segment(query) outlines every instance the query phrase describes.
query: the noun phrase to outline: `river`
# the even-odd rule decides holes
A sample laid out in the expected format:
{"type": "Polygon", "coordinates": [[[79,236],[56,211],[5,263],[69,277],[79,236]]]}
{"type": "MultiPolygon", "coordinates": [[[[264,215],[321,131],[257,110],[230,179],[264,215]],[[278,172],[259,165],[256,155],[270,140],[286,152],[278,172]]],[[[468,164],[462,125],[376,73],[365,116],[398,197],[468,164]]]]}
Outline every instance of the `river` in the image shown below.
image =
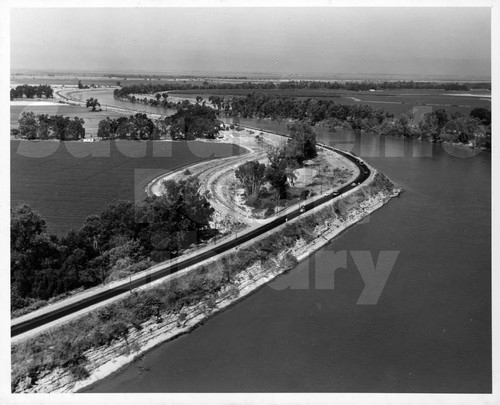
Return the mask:
{"type": "MultiPolygon", "coordinates": [[[[318,129],[318,138],[327,143],[353,151],[404,189],[404,193],[361,223],[344,233],[286,275],[280,277],[232,308],[215,316],[189,334],[161,345],[121,371],[90,388],[88,392],[472,392],[491,392],[491,155],[457,147],[438,145],[396,138],[318,129]],[[397,259],[376,305],[356,305],[364,284],[353,257],[359,251],[370,252],[375,262],[380,252],[389,251],[398,253],[397,259]],[[346,251],[346,268],[335,270],[332,253],[346,251]],[[323,280],[335,272],[334,290],[315,280],[323,280]]],[[[241,124],[282,131],[286,124],[265,120],[240,120],[241,124]]]]}
{"type": "Polygon", "coordinates": [[[130,102],[116,99],[113,94],[113,89],[92,89],[88,90],[72,91],[69,96],[79,101],[84,102],[91,97],[96,98],[99,100],[102,109],[105,110],[107,106],[112,106],[127,109],[133,109],[137,112],[165,115],[173,115],[176,111],[172,109],[166,109],[161,107],[146,105],[148,104],[138,103],[133,104],[130,102]]]}

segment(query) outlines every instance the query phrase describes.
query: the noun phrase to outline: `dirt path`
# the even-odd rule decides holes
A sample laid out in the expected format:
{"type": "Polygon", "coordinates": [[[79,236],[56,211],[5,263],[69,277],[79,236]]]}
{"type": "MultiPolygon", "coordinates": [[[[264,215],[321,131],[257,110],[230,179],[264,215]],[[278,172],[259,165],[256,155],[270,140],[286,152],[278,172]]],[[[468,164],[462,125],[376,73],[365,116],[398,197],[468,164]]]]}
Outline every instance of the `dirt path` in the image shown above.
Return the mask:
{"type": "MultiPolygon", "coordinates": [[[[201,190],[209,192],[209,199],[215,211],[212,225],[224,233],[232,231],[236,226],[240,228],[264,223],[268,220],[254,214],[251,208],[244,204],[244,190],[234,175],[235,169],[245,161],[256,160],[267,164],[266,150],[271,146],[276,146],[285,142],[285,138],[276,134],[255,131],[250,129],[224,131],[224,142],[235,143],[249,152],[242,155],[199,163],[161,176],[157,178],[147,186],[146,190],[148,194],[160,195],[164,192],[162,182],[166,180],[182,180],[193,176],[199,179],[202,186],[201,190]]],[[[305,167],[296,170],[295,186],[306,188],[314,195],[319,195],[339,188],[357,176],[358,170],[353,163],[334,152],[318,147],[318,155],[315,159],[307,161],[305,167]]]]}

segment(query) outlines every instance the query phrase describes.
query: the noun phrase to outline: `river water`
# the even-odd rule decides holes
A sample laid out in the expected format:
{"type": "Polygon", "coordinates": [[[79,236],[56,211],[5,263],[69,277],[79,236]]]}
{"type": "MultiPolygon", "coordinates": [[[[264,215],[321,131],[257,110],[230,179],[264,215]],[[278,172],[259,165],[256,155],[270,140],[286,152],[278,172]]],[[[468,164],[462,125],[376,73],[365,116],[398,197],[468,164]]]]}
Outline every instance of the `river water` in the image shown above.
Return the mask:
{"type": "MultiPolygon", "coordinates": [[[[323,142],[353,151],[404,189],[404,193],[361,223],[350,229],[286,275],[280,277],[232,308],[215,316],[191,333],[160,346],[123,370],[92,387],[88,392],[491,392],[491,155],[456,147],[436,145],[403,139],[320,129],[317,135],[323,142]],[[365,284],[353,258],[359,251],[369,252],[376,263],[380,252],[393,252],[397,259],[376,305],[356,305],[365,284]],[[346,265],[334,266],[333,253],[345,252],[346,265]],[[318,281],[327,279],[333,273],[334,285],[318,281]]],[[[287,124],[264,120],[240,120],[241,124],[273,130],[285,130],[287,124]]]]}
{"type": "MultiPolygon", "coordinates": [[[[164,115],[173,115],[176,111],[172,109],[166,109],[161,107],[153,106],[141,103],[133,103],[126,101],[124,101],[114,98],[113,91],[112,89],[93,89],[91,90],[84,90],[71,92],[70,96],[75,99],[84,102],[89,98],[93,97],[98,99],[103,110],[106,110],[106,106],[113,106],[128,109],[133,109],[137,112],[150,113],[164,115]]],[[[153,98],[154,95],[151,96],[147,98],[153,98]]]]}

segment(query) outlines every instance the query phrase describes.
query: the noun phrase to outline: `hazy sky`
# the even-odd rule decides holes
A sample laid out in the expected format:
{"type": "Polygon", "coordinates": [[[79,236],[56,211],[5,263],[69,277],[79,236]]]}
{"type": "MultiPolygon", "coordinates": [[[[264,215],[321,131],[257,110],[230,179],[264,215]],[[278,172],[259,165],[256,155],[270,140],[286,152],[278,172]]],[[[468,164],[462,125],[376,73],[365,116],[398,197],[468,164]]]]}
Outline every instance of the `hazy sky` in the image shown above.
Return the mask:
{"type": "Polygon", "coordinates": [[[36,69],[118,71],[182,71],[302,73],[345,73],[491,76],[490,55],[491,32],[489,8],[195,8],[103,8],[73,9],[13,9],[11,15],[11,67],[15,69],[36,69]]]}

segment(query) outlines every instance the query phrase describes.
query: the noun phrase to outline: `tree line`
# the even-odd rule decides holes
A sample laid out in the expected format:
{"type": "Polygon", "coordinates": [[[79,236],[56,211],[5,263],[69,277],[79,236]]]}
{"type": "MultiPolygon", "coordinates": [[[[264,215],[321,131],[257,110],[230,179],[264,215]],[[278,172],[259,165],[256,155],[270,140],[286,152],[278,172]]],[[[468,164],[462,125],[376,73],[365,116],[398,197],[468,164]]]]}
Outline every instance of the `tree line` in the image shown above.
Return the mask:
{"type": "Polygon", "coordinates": [[[245,89],[249,90],[256,89],[317,89],[340,90],[357,91],[380,90],[415,89],[435,89],[449,91],[467,91],[473,88],[491,90],[491,82],[464,83],[454,82],[386,81],[381,82],[369,81],[313,81],[309,80],[297,81],[292,80],[288,81],[276,81],[256,82],[246,81],[238,83],[210,82],[192,83],[178,82],[137,84],[123,87],[120,89],[116,89],[114,93],[116,97],[123,98],[131,94],[154,94],[169,91],[202,90],[233,89],[245,89]]]}
{"type": "MultiPolygon", "coordinates": [[[[221,123],[217,118],[215,110],[207,106],[185,102],[175,115],[154,120],[150,119],[145,113],[139,113],[127,117],[111,118],[107,117],[99,122],[97,135],[104,140],[113,139],[136,140],[156,140],[169,135],[174,140],[180,139],[189,140],[200,138],[214,139],[218,135],[221,123]]],[[[36,114],[32,112],[23,112],[18,120],[19,128],[10,130],[12,135],[30,140],[38,139],[42,140],[55,139],[63,141],[84,139],[85,135],[84,120],[77,117],[72,119],[58,115],[36,114]]]]}
{"type": "Polygon", "coordinates": [[[19,125],[18,129],[12,129],[11,134],[15,136],[30,140],[38,139],[42,140],[55,139],[63,141],[84,139],[85,135],[84,120],[78,117],[71,118],[60,115],[36,114],[33,112],[23,112],[18,121],[19,125]]]}
{"type": "Polygon", "coordinates": [[[209,97],[209,101],[218,109],[225,112],[227,116],[249,118],[270,118],[274,119],[283,118],[290,118],[296,120],[304,120],[313,125],[324,120],[328,120],[335,126],[342,122],[348,122],[355,128],[359,127],[361,120],[369,119],[372,124],[379,122],[388,117],[392,117],[392,114],[386,113],[380,109],[375,109],[370,106],[362,104],[349,105],[336,103],[332,100],[311,98],[301,99],[290,97],[254,93],[250,93],[245,97],[222,98],[218,96],[213,96],[209,97]]]}
{"type": "Polygon", "coordinates": [[[385,120],[378,125],[369,129],[377,133],[384,135],[388,135],[401,136],[416,139],[427,140],[435,142],[448,142],[468,144],[474,147],[482,148],[487,150],[491,150],[491,111],[484,108],[474,108],[468,116],[458,112],[449,114],[443,109],[439,109],[435,111],[425,114],[422,119],[416,120],[411,114],[385,120]]]}
{"type": "Polygon", "coordinates": [[[146,140],[151,140],[160,139],[161,133],[158,126],[145,114],[141,113],[138,113],[129,117],[121,117],[114,119],[107,118],[99,122],[97,135],[103,140],[112,139],[146,140]]]}
{"type": "Polygon", "coordinates": [[[183,139],[190,140],[200,138],[214,139],[218,135],[221,125],[220,121],[217,118],[216,111],[212,108],[198,103],[192,104],[185,100],[179,107],[178,111],[173,115],[166,118],[166,122],[170,127],[169,131],[172,139],[183,139]]]}
{"type": "Polygon", "coordinates": [[[294,98],[253,93],[249,93],[246,97],[234,97],[230,99],[212,95],[209,100],[218,110],[223,111],[227,116],[250,118],[288,118],[306,122],[312,125],[326,125],[332,127],[342,126],[355,130],[364,130],[386,135],[393,135],[438,142],[454,142],[467,144],[486,149],[491,149],[491,110],[484,108],[473,108],[468,116],[458,112],[449,114],[443,109],[439,109],[417,118],[411,114],[402,115],[398,117],[367,105],[350,105],[338,104],[331,100],[318,100],[313,98],[302,100],[294,98]]]}
{"type": "Polygon", "coordinates": [[[33,98],[35,97],[40,98],[44,97],[48,99],[49,98],[53,98],[53,90],[50,85],[44,85],[32,86],[26,84],[20,85],[10,90],[10,101],[14,100],[16,98],[22,98],[24,97],[29,98],[33,98]]]}
{"type": "Polygon", "coordinates": [[[146,269],[154,262],[178,256],[182,250],[208,239],[216,233],[209,225],[213,212],[206,195],[198,192],[200,185],[197,179],[191,178],[180,182],[170,181],[164,182],[165,194],[161,196],[152,196],[139,203],[124,201],[109,205],[101,214],[87,217],[82,227],[77,230],[71,230],[61,237],[47,233],[46,221],[29,206],[25,204],[11,209],[11,290],[12,310],[16,310],[79,288],[87,288],[146,269]]]}
{"type": "Polygon", "coordinates": [[[147,105],[166,108],[175,109],[182,103],[180,102],[174,102],[168,101],[168,93],[156,93],[154,98],[142,97],[137,97],[133,94],[126,94],[122,96],[118,96],[115,91],[115,97],[124,100],[129,101],[133,103],[141,103],[147,105]]]}
{"type": "Polygon", "coordinates": [[[98,127],[98,136],[102,139],[156,140],[168,135],[175,140],[192,140],[198,138],[214,139],[218,135],[220,128],[220,121],[216,118],[216,113],[212,108],[197,104],[193,105],[186,101],[173,116],[166,117],[155,120],[148,118],[146,114],[138,113],[129,117],[120,117],[116,119],[107,118],[99,122],[98,127]]]}

